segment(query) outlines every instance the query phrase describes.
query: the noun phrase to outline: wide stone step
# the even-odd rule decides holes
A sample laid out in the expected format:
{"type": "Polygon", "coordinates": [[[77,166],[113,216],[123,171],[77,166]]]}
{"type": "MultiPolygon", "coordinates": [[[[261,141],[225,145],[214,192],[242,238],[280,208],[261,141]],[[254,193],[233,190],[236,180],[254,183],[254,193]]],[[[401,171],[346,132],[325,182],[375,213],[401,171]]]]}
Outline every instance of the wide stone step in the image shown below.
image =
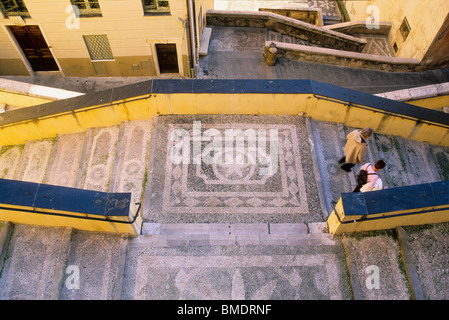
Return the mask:
{"type": "Polygon", "coordinates": [[[234,224],[224,223],[175,223],[171,224],[149,223],[144,223],[142,234],[145,235],[175,235],[208,234],[234,235],[245,234],[296,234],[319,233],[327,233],[327,225],[326,221],[321,223],[265,223],[238,223],[234,224]]]}
{"type": "Polygon", "coordinates": [[[355,299],[366,300],[376,300],[380,299],[395,300],[407,300],[411,299],[411,293],[408,286],[406,273],[402,271],[404,267],[401,257],[400,248],[391,231],[385,232],[369,233],[369,236],[355,235],[346,235],[343,239],[347,254],[347,261],[351,274],[351,278],[355,299]]]}
{"type": "Polygon", "coordinates": [[[128,238],[126,235],[80,231],[74,231],[71,242],[70,249],[67,254],[68,256],[66,269],[65,282],[61,290],[61,299],[68,300],[103,300],[120,299],[128,238]],[[79,281],[75,283],[70,276],[75,276],[75,271],[79,281]]]}
{"type": "Polygon", "coordinates": [[[56,299],[72,300],[111,299],[120,299],[128,241],[128,236],[119,234],[78,231],[71,228],[61,228],[36,226],[5,223],[0,223],[0,299],[10,300],[21,299],[27,300],[56,299]]]}
{"type": "Polygon", "coordinates": [[[134,245],[149,246],[167,247],[174,246],[231,246],[236,245],[240,246],[249,245],[302,246],[335,245],[336,239],[331,235],[327,233],[327,223],[277,223],[273,224],[257,223],[217,224],[213,223],[183,224],[171,224],[143,223],[142,236],[133,241],[134,245]]]}
{"type": "Polygon", "coordinates": [[[30,300],[53,299],[58,299],[60,287],[62,283],[66,260],[71,239],[72,228],[51,228],[35,226],[21,225],[14,225],[12,233],[5,249],[5,258],[0,265],[1,266],[0,289],[0,299],[10,300],[23,299],[30,300]]]}

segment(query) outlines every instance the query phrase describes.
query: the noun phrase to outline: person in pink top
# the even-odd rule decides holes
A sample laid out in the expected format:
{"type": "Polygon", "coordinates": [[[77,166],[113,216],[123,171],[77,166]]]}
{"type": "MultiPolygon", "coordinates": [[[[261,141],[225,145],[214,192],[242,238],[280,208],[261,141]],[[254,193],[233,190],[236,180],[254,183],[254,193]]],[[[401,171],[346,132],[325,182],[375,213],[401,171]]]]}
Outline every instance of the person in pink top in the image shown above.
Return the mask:
{"type": "Polygon", "coordinates": [[[358,185],[356,187],[353,192],[360,192],[371,191],[375,189],[375,185],[377,180],[380,179],[377,173],[379,170],[383,169],[386,165],[386,163],[382,160],[378,160],[375,164],[374,166],[369,163],[364,164],[361,168],[361,170],[366,170],[368,174],[367,176],[367,180],[366,184],[358,185]]]}

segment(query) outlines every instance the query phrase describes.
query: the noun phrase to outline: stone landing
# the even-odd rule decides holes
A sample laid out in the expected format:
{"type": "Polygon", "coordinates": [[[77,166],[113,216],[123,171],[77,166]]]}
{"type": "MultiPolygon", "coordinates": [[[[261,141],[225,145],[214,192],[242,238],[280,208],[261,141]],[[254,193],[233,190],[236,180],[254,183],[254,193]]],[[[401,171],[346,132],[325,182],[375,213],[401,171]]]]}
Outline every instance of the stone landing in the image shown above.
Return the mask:
{"type": "Polygon", "coordinates": [[[158,119],[155,141],[155,153],[152,168],[153,174],[150,191],[145,200],[144,218],[145,222],[170,223],[198,223],[303,222],[324,221],[320,204],[315,173],[317,169],[309,143],[306,119],[301,117],[269,116],[163,116],[158,119]]]}

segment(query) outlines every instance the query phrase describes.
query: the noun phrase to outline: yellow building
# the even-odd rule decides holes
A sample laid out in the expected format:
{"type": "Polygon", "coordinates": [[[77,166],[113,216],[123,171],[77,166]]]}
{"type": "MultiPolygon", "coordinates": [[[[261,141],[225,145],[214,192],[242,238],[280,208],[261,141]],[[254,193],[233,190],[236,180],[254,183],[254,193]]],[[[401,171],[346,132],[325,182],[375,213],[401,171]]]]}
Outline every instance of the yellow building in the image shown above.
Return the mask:
{"type": "Polygon", "coordinates": [[[430,1],[420,0],[372,0],[368,1],[350,0],[341,0],[351,21],[365,20],[370,27],[374,29],[376,22],[383,21],[391,22],[392,27],[389,36],[389,41],[394,50],[397,57],[408,58],[416,58],[422,61],[421,69],[445,67],[449,66],[449,0],[434,0],[430,1]]]}
{"type": "Polygon", "coordinates": [[[193,77],[198,66],[200,40],[205,23],[205,14],[208,9],[213,8],[213,0],[0,0],[0,75],[32,75],[36,72],[53,72],[68,76],[86,77],[91,76],[148,76],[171,75],[193,77]]]}

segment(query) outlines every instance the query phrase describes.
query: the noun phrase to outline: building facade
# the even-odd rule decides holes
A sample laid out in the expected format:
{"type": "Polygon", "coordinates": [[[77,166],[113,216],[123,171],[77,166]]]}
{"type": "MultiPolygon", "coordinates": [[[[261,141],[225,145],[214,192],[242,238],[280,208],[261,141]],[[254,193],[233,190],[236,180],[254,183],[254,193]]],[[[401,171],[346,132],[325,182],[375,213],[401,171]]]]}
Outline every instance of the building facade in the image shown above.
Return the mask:
{"type": "Polygon", "coordinates": [[[359,20],[365,20],[374,28],[376,21],[390,21],[392,26],[389,35],[389,41],[395,52],[395,57],[408,58],[415,58],[421,60],[421,68],[425,69],[445,67],[449,66],[449,1],[445,0],[434,0],[430,1],[418,0],[371,0],[367,1],[351,0],[342,0],[350,20],[354,21],[359,20]]]}
{"type": "Polygon", "coordinates": [[[95,76],[125,77],[130,76],[157,76],[172,75],[186,77],[194,77],[198,63],[200,38],[205,24],[205,14],[208,9],[213,8],[213,0],[0,0],[0,75],[33,75],[37,72],[56,73],[66,76],[86,77],[95,76]]]}

